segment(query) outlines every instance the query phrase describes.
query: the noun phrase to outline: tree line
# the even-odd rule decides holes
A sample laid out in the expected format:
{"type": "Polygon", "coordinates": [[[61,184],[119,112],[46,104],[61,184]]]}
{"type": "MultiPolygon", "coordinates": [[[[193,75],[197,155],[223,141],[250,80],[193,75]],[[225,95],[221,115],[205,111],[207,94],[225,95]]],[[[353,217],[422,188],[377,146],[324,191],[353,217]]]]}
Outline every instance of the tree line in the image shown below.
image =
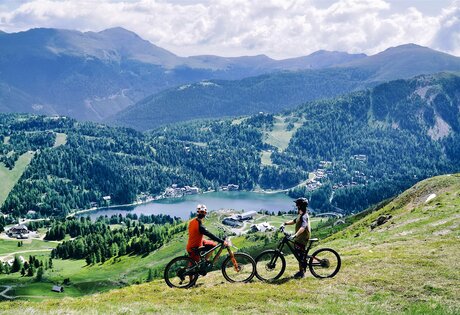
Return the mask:
{"type": "Polygon", "coordinates": [[[51,258],[72,259],[86,259],[88,264],[103,262],[112,257],[122,256],[128,254],[147,254],[157,249],[167,242],[176,234],[186,230],[186,224],[179,220],[171,218],[165,219],[165,215],[156,222],[167,222],[163,224],[152,224],[148,226],[140,222],[129,219],[126,219],[126,227],[115,229],[111,229],[104,218],[95,222],[85,218],[67,220],[65,223],[57,222],[52,226],[46,236],[48,239],[59,238],[68,234],[76,239],[61,242],[51,253],[51,258]]]}

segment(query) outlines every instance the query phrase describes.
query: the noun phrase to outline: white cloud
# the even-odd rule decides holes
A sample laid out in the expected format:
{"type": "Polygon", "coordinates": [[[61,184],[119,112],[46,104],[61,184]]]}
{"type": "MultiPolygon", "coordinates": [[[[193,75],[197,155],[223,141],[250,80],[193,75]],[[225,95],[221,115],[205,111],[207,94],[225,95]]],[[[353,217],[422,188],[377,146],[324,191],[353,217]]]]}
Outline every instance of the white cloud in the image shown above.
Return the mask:
{"type": "Polygon", "coordinates": [[[354,52],[376,53],[388,47],[412,42],[460,55],[460,2],[454,1],[436,16],[430,16],[415,7],[406,7],[395,11],[390,0],[342,0],[334,2],[328,6],[317,7],[314,0],[268,0],[264,1],[234,0],[186,0],[176,1],[134,0],[130,1],[100,0],[26,0],[13,5],[10,0],[8,6],[0,6],[0,29],[10,32],[24,30],[34,27],[51,27],[77,29],[83,31],[96,31],[115,26],[122,26],[137,33],[144,38],[179,55],[206,54],[214,54],[231,56],[247,54],[251,55],[264,53],[277,58],[283,58],[304,55],[320,49],[354,52]]]}
{"type": "Polygon", "coordinates": [[[443,11],[442,17],[439,20],[439,26],[438,30],[433,38],[432,44],[433,48],[437,49],[460,56],[460,1],[456,1],[453,5],[443,11]]]}

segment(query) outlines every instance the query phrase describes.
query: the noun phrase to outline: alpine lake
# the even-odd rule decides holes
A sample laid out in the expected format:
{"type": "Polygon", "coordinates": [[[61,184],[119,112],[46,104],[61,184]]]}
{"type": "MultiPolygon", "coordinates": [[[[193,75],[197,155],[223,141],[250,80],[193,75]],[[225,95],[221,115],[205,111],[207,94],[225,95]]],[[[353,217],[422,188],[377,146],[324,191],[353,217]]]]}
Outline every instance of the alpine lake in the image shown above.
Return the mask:
{"type": "Polygon", "coordinates": [[[188,219],[191,212],[195,213],[197,204],[205,204],[209,211],[224,210],[249,211],[268,211],[278,213],[278,211],[285,212],[294,209],[293,199],[282,193],[262,193],[242,191],[219,191],[193,195],[188,195],[178,198],[171,198],[156,200],[143,204],[132,206],[125,206],[105,208],[100,208],[96,210],[80,214],[79,216],[89,216],[94,220],[100,216],[125,215],[129,213],[139,215],[166,214],[184,219],[188,219]]]}

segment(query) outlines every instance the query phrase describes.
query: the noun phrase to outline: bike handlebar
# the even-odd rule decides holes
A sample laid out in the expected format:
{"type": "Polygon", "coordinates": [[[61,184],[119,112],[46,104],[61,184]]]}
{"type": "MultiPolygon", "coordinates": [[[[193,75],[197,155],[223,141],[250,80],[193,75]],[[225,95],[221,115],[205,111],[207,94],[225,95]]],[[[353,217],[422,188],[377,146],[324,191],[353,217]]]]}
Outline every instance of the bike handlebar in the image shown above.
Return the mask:
{"type": "Polygon", "coordinates": [[[284,224],[279,227],[279,231],[281,232],[286,236],[291,236],[291,234],[285,231],[285,226],[284,224]]]}
{"type": "Polygon", "coordinates": [[[233,245],[232,241],[230,239],[226,234],[224,237],[224,239],[227,243],[229,245],[225,246],[224,246],[222,242],[222,246],[227,247],[232,247],[237,250],[239,250],[239,248],[233,245]]]}

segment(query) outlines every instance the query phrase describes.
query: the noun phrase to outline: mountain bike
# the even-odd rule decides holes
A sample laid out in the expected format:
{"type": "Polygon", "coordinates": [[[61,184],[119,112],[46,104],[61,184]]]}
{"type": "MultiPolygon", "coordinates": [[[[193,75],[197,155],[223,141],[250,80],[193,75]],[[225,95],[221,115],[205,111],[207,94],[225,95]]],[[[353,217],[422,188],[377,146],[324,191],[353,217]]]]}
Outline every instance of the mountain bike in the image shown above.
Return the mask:
{"type": "Polygon", "coordinates": [[[196,248],[194,251],[198,254],[200,258],[198,262],[187,256],[180,256],[175,258],[168,263],[164,272],[164,279],[168,286],[178,288],[188,288],[194,286],[199,276],[205,276],[208,272],[212,270],[217,261],[224,249],[227,249],[228,255],[223,262],[221,266],[222,273],[225,279],[230,282],[249,282],[254,276],[256,272],[256,265],[254,259],[249,255],[245,253],[234,253],[230,247],[237,249],[230,241],[226,239],[228,246],[224,246],[224,244],[219,244],[208,250],[203,247],[196,248]],[[206,260],[206,256],[215,251],[217,252],[212,260],[206,260]]]}
{"type": "Polygon", "coordinates": [[[335,250],[328,248],[323,248],[316,250],[311,256],[308,253],[314,243],[319,240],[316,238],[310,239],[305,251],[300,252],[294,248],[294,243],[290,238],[291,234],[285,232],[285,227],[282,226],[278,230],[284,233],[284,236],[276,249],[266,250],[261,253],[255,258],[256,264],[256,277],[263,281],[272,281],[280,278],[284,272],[286,267],[286,261],[282,250],[285,245],[289,248],[296,258],[305,268],[308,267],[313,276],[317,278],[332,278],[339,272],[341,265],[341,260],[340,256],[335,250]]]}

